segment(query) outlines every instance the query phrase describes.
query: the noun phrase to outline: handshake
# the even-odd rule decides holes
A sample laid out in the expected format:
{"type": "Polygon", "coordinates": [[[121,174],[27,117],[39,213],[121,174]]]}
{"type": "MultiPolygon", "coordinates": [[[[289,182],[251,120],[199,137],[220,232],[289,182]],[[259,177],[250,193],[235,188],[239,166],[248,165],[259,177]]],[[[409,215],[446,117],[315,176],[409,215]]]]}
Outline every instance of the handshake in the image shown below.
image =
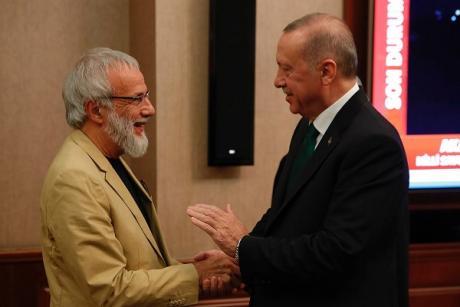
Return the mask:
{"type": "Polygon", "coordinates": [[[233,259],[221,251],[217,250],[212,250],[203,252],[195,256],[193,264],[197,271],[199,276],[200,292],[203,297],[224,296],[242,289],[244,286],[241,282],[241,277],[239,267],[234,259],[233,259]]]}
{"type": "Polygon", "coordinates": [[[235,259],[235,253],[238,243],[242,237],[249,234],[245,227],[233,213],[229,204],[224,210],[214,206],[203,204],[197,204],[187,209],[187,213],[190,217],[193,224],[207,233],[221,250],[214,250],[203,252],[195,256],[193,263],[199,275],[201,292],[203,296],[210,296],[225,295],[243,289],[244,285],[241,281],[241,275],[238,264],[235,259]]]}

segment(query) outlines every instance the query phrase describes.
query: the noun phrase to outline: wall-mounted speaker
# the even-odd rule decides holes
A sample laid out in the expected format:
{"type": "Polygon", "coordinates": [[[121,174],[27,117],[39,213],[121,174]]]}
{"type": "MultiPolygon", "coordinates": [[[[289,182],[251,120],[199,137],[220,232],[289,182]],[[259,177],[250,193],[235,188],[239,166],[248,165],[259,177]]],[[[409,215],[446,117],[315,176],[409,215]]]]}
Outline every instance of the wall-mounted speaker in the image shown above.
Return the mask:
{"type": "Polygon", "coordinates": [[[254,165],[254,81],[255,59],[255,34],[256,0],[210,0],[210,9],[209,96],[208,137],[208,164],[213,166],[254,165]]]}

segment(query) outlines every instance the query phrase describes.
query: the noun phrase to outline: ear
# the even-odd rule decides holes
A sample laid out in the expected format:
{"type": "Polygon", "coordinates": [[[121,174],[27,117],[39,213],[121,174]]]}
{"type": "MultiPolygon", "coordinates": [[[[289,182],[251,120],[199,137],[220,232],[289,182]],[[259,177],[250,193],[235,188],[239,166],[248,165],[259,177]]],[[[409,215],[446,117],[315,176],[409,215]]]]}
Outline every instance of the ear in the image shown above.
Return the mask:
{"type": "Polygon", "coordinates": [[[337,73],[337,65],[335,61],[329,58],[328,59],[324,59],[320,64],[321,80],[323,85],[330,85],[336,77],[337,73]]]}
{"type": "Polygon", "coordinates": [[[85,110],[88,120],[89,120],[98,124],[103,124],[104,121],[101,112],[100,107],[98,103],[94,101],[87,101],[85,104],[85,110]]]}

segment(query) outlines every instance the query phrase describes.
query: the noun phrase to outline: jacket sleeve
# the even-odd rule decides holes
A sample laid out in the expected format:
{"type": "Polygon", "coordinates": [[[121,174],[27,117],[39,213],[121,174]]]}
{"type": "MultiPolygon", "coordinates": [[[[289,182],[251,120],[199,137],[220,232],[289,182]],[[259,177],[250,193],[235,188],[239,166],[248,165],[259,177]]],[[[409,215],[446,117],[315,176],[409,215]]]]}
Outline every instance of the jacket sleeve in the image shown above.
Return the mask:
{"type": "Polygon", "coordinates": [[[381,135],[364,138],[359,145],[349,149],[339,164],[337,182],[332,190],[332,198],[321,229],[316,232],[292,238],[284,238],[247,236],[241,242],[239,247],[241,272],[245,282],[250,284],[259,281],[288,283],[294,280],[307,283],[321,280],[332,281],[347,270],[350,264],[356,261],[358,255],[378,241],[395,235],[396,224],[403,215],[405,194],[407,190],[407,167],[402,148],[396,139],[381,135]]]}
{"type": "Polygon", "coordinates": [[[172,301],[183,305],[194,304],[198,298],[198,278],[196,270],[192,264],[180,264],[157,269],[145,270],[128,270],[126,266],[127,260],[123,252],[123,248],[117,238],[111,221],[109,201],[100,182],[84,173],[73,170],[62,174],[58,177],[49,194],[48,201],[54,203],[49,207],[48,218],[48,227],[54,238],[54,257],[61,257],[65,264],[66,269],[70,270],[76,284],[97,306],[165,306],[172,301]]]}

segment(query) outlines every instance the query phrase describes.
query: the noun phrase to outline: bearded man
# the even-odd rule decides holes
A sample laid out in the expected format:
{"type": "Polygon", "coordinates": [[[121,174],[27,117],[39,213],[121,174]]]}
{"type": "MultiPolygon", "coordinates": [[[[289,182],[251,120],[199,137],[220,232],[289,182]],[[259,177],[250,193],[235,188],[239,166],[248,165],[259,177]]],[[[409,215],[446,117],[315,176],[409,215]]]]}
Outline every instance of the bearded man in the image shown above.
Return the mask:
{"type": "Polygon", "coordinates": [[[64,85],[63,94],[68,124],[75,129],[67,138],[51,165],[44,183],[41,200],[43,257],[51,294],[51,306],[182,306],[196,303],[200,287],[204,292],[220,293],[229,288],[230,276],[238,276],[238,268],[231,258],[220,252],[214,252],[212,257],[194,263],[182,264],[170,257],[160,230],[155,208],[152,204],[152,198],[121,157],[122,153],[138,158],[146,152],[148,143],[144,128],[155,110],[149,98],[149,93],[137,61],[127,54],[106,48],[97,48],[88,51],[79,61],[69,75],[64,85]]]}

